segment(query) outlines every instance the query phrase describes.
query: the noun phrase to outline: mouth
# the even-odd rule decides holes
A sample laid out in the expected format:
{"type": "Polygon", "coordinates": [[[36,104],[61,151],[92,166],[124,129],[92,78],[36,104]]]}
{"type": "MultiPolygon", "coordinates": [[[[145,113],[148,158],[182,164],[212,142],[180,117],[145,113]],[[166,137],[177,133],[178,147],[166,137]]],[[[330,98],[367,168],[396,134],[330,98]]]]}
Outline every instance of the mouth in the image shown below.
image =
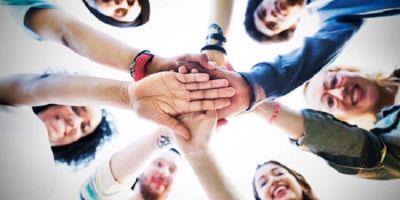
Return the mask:
{"type": "Polygon", "coordinates": [[[152,185],[154,185],[157,190],[165,190],[167,186],[167,184],[166,180],[162,179],[164,178],[159,178],[155,177],[151,179],[152,183],[152,185]]]}
{"type": "Polygon", "coordinates": [[[284,185],[280,185],[276,187],[273,191],[272,195],[272,199],[278,199],[284,196],[284,194],[285,196],[288,190],[288,186],[284,185]]]}
{"type": "Polygon", "coordinates": [[[362,99],[362,95],[363,95],[361,87],[358,85],[354,85],[351,91],[351,104],[352,106],[356,106],[361,100],[362,99]]]}
{"type": "Polygon", "coordinates": [[[282,4],[282,2],[276,1],[274,3],[274,7],[277,14],[281,16],[285,16],[286,10],[286,5],[282,4]]]}

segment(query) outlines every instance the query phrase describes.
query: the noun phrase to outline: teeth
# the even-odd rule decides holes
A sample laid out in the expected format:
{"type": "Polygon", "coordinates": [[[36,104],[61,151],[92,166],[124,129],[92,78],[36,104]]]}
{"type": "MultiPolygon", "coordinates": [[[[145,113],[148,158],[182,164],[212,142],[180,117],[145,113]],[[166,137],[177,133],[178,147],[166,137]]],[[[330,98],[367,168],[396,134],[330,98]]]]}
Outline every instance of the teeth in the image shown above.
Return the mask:
{"type": "Polygon", "coordinates": [[[358,102],[360,94],[360,90],[358,86],[354,86],[352,96],[352,105],[356,105],[358,102]]]}

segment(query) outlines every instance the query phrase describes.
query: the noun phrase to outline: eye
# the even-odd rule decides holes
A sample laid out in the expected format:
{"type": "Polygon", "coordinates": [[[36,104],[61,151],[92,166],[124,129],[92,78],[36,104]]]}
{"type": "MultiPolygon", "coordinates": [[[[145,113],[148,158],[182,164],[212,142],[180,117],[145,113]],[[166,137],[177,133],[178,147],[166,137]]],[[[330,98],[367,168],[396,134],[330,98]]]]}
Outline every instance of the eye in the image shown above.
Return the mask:
{"type": "Polygon", "coordinates": [[[330,86],[331,90],[333,87],[334,89],[337,83],[337,76],[336,75],[332,78],[330,86]]]}
{"type": "Polygon", "coordinates": [[[80,110],[78,106],[71,106],[72,111],[77,115],[80,116],[80,110]]]}
{"type": "Polygon", "coordinates": [[[135,1],[136,0],[127,0],[127,4],[130,6],[133,6],[135,1]]]}
{"type": "Polygon", "coordinates": [[[334,97],[330,96],[328,96],[326,101],[327,103],[327,105],[330,109],[334,107],[335,105],[335,101],[334,97]]]}
{"type": "Polygon", "coordinates": [[[89,126],[87,123],[83,122],[82,121],[81,125],[80,129],[81,127],[81,132],[85,134],[87,134],[88,131],[86,130],[90,127],[89,126]]]}
{"type": "Polygon", "coordinates": [[[282,172],[277,172],[276,176],[281,176],[285,174],[282,172]]]}
{"type": "Polygon", "coordinates": [[[262,8],[260,8],[259,10],[258,8],[257,14],[260,19],[261,19],[265,18],[266,14],[266,9],[262,8]]]}
{"type": "Polygon", "coordinates": [[[174,167],[170,167],[169,170],[171,174],[175,172],[175,168],[174,167]]]}
{"type": "Polygon", "coordinates": [[[263,180],[260,184],[261,187],[264,187],[268,182],[268,180],[263,180]]]}
{"type": "Polygon", "coordinates": [[[163,167],[163,163],[161,162],[157,162],[157,166],[159,167],[163,167]]]}

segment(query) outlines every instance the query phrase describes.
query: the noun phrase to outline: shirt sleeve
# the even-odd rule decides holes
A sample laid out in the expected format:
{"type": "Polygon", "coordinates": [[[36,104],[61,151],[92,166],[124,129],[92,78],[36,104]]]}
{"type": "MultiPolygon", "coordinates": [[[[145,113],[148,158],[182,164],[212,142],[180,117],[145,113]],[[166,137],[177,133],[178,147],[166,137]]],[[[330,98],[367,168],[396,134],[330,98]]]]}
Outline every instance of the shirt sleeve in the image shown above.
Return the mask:
{"type": "Polygon", "coordinates": [[[331,115],[323,112],[306,109],[302,111],[305,120],[304,124],[305,130],[302,141],[297,144],[303,149],[307,150],[321,157],[329,162],[342,167],[365,169],[379,168],[382,164],[386,153],[386,147],[382,139],[369,131],[336,119],[331,115]]]}
{"type": "Polygon", "coordinates": [[[334,18],[325,22],[320,30],[311,37],[306,37],[302,46],[285,55],[281,55],[275,58],[274,62],[262,62],[255,65],[250,72],[239,72],[244,77],[251,87],[253,92],[253,100],[252,105],[262,100],[266,97],[271,100],[284,95],[295,89],[309,79],[322,68],[334,60],[342,49],[342,48],[363,23],[363,19],[354,19],[350,21],[348,20],[345,22],[339,18],[334,18]],[[262,88],[264,95],[259,92],[260,88],[262,88]]]}
{"type": "Polygon", "coordinates": [[[42,38],[29,27],[25,24],[25,17],[29,10],[34,8],[39,9],[48,9],[57,8],[59,7],[46,1],[36,0],[32,0],[34,1],[1,1],[2,4],[7,6],[12,16],[18,25],[23,28],[24,31],[31,37],[37,40],[42,40],[42,38]]]}
{"type": "Polygon", "coordinates": [[[118,199],[120,191],[124,191],[129,190],[129,185],[122,184],[116,181],[113,176],[109,164],[109,159],[96,169],[95,173],[90,176],[81,186],[80,193],[81,199],[90,200],[107,200],[118,199]]]}

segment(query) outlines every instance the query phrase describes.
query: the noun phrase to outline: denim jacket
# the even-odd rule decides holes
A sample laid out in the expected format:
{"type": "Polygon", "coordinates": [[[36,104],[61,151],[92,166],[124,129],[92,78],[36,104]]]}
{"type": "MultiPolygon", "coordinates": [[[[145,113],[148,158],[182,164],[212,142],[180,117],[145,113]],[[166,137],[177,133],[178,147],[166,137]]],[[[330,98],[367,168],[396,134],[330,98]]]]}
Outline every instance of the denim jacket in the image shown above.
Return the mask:
{"type": "Polygon", "coordinates": [[[303,149],[311,152],[326,160],[328,164],[339,172],[345,174],[355,175],[361,178],[372,179],[395,179],[400,178],[400,105],[395,105],[384,109],[379,113],[377,121],[374,128],[369,131],[336,119],[331,115],[323,112],[307,109],[302,111],[305,121],[304,123],[305,127],[304,137],[294,142],[303,149]]]}
{"type": "Polygon", "coordinates": [[[359,29],[362,25],[365,19],[375,17],[395,15],[400,13],[400,0],[335,0],[330,1],[318,8],[318,13],[320,16],[322,24],[320,30],[311,37],[306,37],[301,47],[292,51],[287,54],[277,56],[273,62],[262,62],[255,65],[250,72],[239,72],[242,76],[249,84],[253,91],[251,101],[251,106],[267,97],[269,100],[285,95],[308,80],[315,74],[334,60],[340,52],[346,43],[359,29]]]}

